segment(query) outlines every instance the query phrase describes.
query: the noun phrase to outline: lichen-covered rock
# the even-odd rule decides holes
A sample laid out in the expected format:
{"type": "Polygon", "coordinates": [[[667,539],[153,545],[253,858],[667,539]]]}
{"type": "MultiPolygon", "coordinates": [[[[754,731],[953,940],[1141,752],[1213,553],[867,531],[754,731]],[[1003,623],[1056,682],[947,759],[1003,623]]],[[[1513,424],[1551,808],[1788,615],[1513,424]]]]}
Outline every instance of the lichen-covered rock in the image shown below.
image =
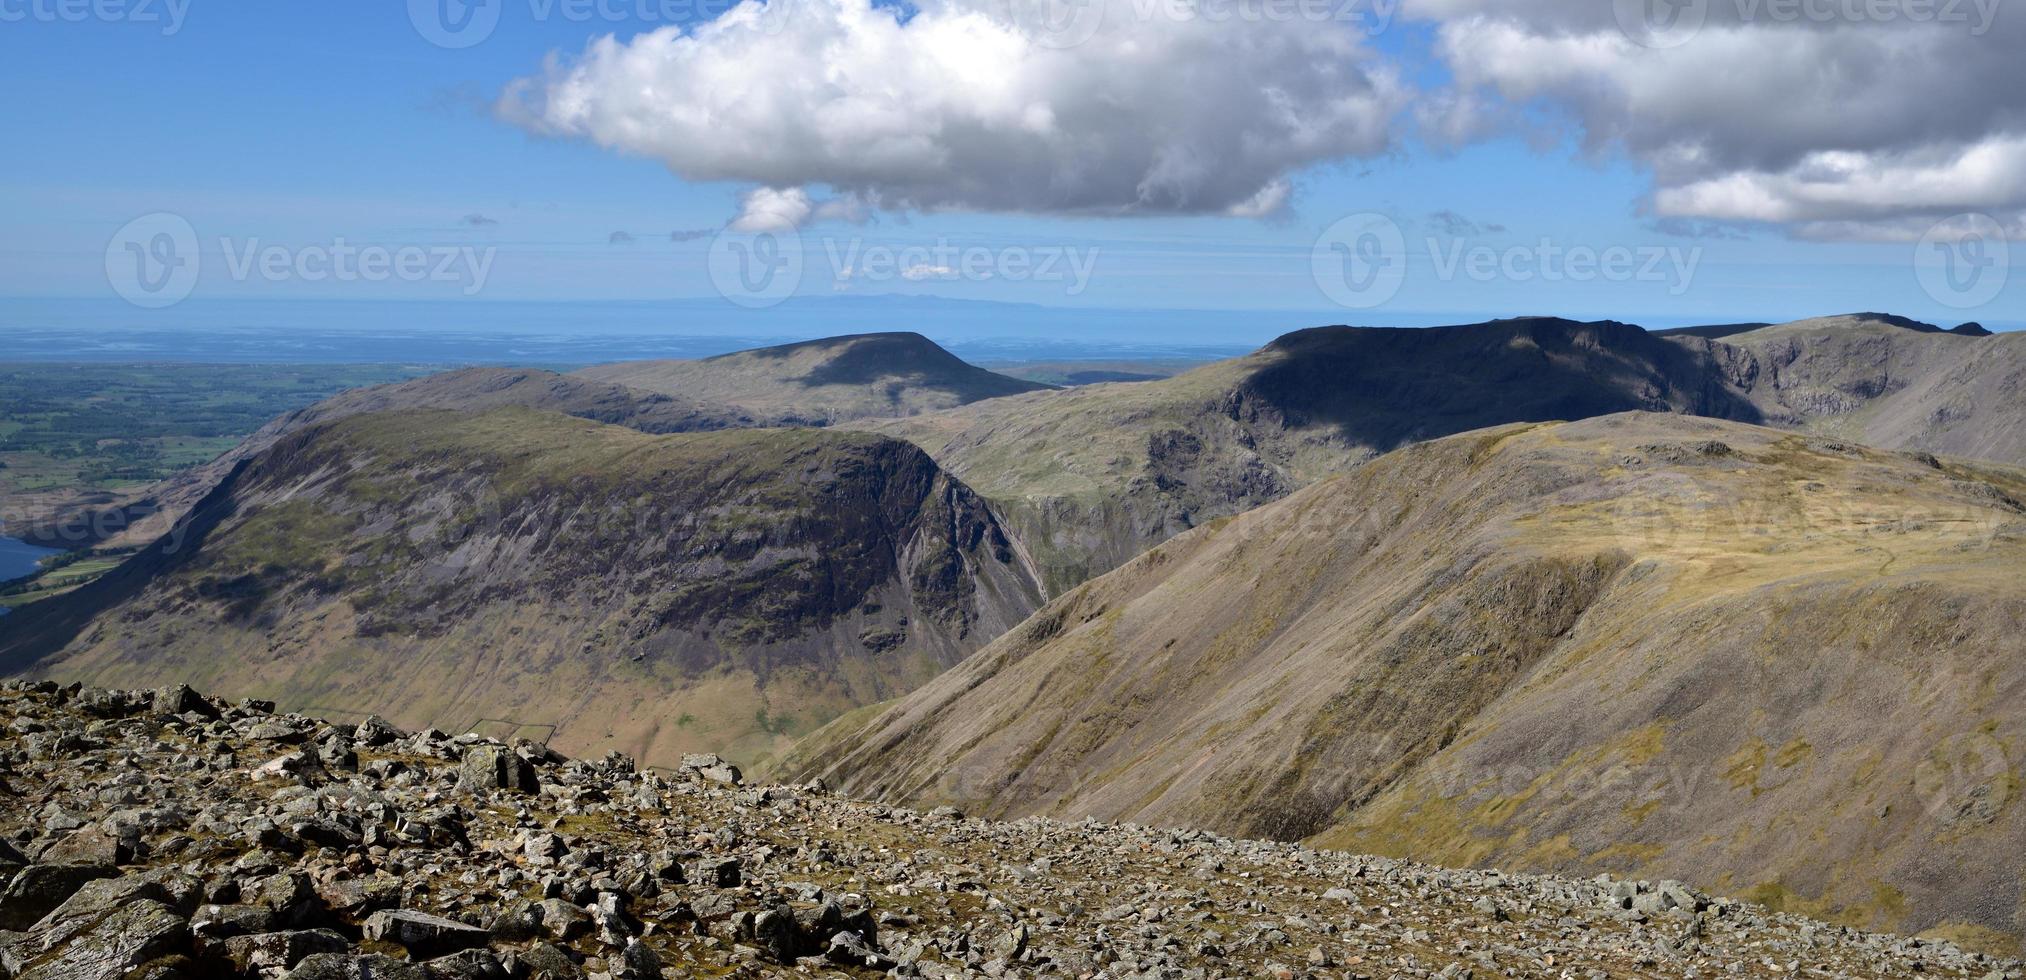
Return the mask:
{"type": "Polygon", "coordinates": [[[185,951],[190,939],[187,921],[165,904],[141,898],[104,917],[90,929],[66,943],[50,957],[21,971],[21,980],[102,980],[116,978],[153,960],[185,951]]]}
{"type": "Polygon", "coordinates": [[[331,929],[276,932],[239,936],[224,940],[222,944],[223,958],[242,974],[257,973],[263,976],[279,975],[311,955],[348,952],[351,944],[341,935],[331,929]]]}
{"type": "Polygon", "coordinates": [[[27,929],[60,906],[88,882],[117,875],[117,871],[108,867],[93,865],[45,865],[30,865],[16,873],[0,896],[0,930],[18,931],[27,929]]]}
{"type": "Polygon", "coordinates": [[[420,966],[380,954],[359,955],[347,953],[317,953],[305,958],[292,970],[285,974],[283,980],[427,980],[425,972],[420,966]]]}
{"type": "Polygon", "coordinates": [[[366,921],[363,930],[365,938],[399,944],[415,956],[430,957],[483,946],[491,940],[487,930],[448,918],[409,909],[375,911],[366,921]]]}
{"type": "Polygon", "coordinates": [[[496,745],[477,745],[465,750],[459,770],[459,788],[469,791],[503,789],[524,793],[539,792],[539,781],[532,765],[508,748],[496,745]]]}

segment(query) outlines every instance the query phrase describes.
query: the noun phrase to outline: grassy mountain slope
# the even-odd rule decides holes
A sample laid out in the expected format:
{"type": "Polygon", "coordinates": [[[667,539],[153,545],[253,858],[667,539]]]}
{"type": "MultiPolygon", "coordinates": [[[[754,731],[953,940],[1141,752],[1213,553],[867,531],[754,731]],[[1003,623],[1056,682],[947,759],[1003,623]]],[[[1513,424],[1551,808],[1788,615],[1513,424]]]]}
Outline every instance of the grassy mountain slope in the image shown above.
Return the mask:
{"type": "Polygon", "coordinates": [[[857,426],[914,441],[1001,508],[1034,552],[1052,588],[1063,589],[1111,568],[1180,531],[1254,507],[1403,444],[1505,422],[1580,418],[1628,410],[1654,410],[1753,419],[1757,410],[1714,379],[1703,352],[1661,339],[1628,324],[1535,318],[1436,329],[1321,328],[1289,334],[1248,357],[1216,363],[1167,380],[1090,386],[996,399],[945,412],[857,426]]]}
{"type": "Polygon", "coordinates": [[[1727,336],[1709,348],[1727,367],[1733,383],[1769,423],[1800,428],[1876,445],[2026,463],[2026,334],[1990,334],[1969,327],[1947,332],[1930,325],[1876,313],[1798,321],[1727,336]]]}
{"type": "Polygon", "coordinates": [[[267,449],[284,436],[314,425],[367,412],[430,408],[478,411],[514,406],[546,410],[655,433],[708,431],[770,422],[730,408],[541,370],[520,368],[473,368],[440,373],[408,381],[350,390],[272,420],[215,460],[182,472],[98,507],[105,516],[88,515],[70,520],[75,526],[109,528],[95,544],[108,548],[143,547],[167,531],[242,462],[267,449]]]}
{"type": "Polygon", "coordinates": [[[1197,529],[1062,597],[1005,637],[898,703],[849,715],[799,745],[781,773],[824,776],[851,792],[918,805],[953,801],[975,813],[1116,819],[1287,838],[1442,862],[1685,880],[1838,919],[1909,931],[1936,929],[2001,946],[2021,936],[2026,817],[2017,776],[2026,690],[2026,472],[1942,461],[1738,423],[1635,412],[1567,424],[1507,425],[1408,447],[1246,514],[1197,529]]]}
{"type": "Polygon", "coordinates": [[[803,430],[747,430],[656,436],[550,413],[508,408],[485,413],[426,411],[357,415],[290,434],[235,470],[172,535],[99,583],[0,620],[0,665],[11,672],[137,685],[189,680],[315,712],[379,711],[404,724],[553,733],[557,747],[586,753],[617,747],[655,764],[704,748],[755,759],[843,710],[903,693],[944,669],[1033,610],[1039,594],[985,507],[915,447],[871,435],[803,430]]]}
{"type": "Polygon", "coordinates": [[[575,376],[737,406],[749,412],[789,419],[799,424],[824,425],[860,418],[909,416],[998,397],[1046,389],[1048,385],[1002,376],[966,363],[917,333],[880,333],[831,338],[724,355],[703,360],[622,362],[579,370],[575,376]]]}

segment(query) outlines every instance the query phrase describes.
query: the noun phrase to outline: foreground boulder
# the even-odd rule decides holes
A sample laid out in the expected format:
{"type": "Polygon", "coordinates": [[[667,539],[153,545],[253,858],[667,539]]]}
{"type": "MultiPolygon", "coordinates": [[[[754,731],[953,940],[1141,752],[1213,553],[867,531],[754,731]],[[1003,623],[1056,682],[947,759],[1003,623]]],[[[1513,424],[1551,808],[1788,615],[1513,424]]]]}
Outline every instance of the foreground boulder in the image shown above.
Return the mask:
{"type": "Polygon", "coordinates": [[[27,929],[60,906],[88,882],[116,875],[116,871],[109,867],[89,865],[32,865],[18,871],[0,894],[0,930],[18,931],[27,929]]]}
{"type": "Polygon", "coordinates": [[[505,747],[494,745],[479,745],[466,750],[459,771],[459,788],[468,791],[502,789],[525,793],[538,792],[539,782],[533,766],[525,759],[505,747]]]}
{"type": "Polygon", "coordinates": [[[404,909],[376,912],[365,922],[364,933],[366,939],[397,943],[413,954],[424,958],[485,946],[492,936],[487,930],[450,919],[422,912],[404,909]]]}

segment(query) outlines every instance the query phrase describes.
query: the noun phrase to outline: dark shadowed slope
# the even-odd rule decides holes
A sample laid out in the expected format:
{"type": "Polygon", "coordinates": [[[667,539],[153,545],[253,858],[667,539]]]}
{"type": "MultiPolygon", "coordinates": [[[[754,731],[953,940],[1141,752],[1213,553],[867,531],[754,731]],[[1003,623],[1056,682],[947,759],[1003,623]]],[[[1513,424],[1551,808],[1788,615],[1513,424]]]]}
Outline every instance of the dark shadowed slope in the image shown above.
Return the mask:
{"type": "Polygon", "coordinates": [[[1167,380],[1091,386],[1011,397],[904,420],[856,424],[915,442],[1003,510],[1040,562],[1053,589],[1064,589],[1115,566],[1175,533],[1259,505],[1402,444],[1503,422],[1569,419],[1630,410],[1667,411],[1752,420],[1758,410],[1724,385],[1706,354],[1621,323],[1532,318],[1433,329],[1321,328],[1289,334],[1248,357],[1216,363],[1167,380]]]}
{"type": "Polygon", "coordinates": [[[987,815],[1085,816],[1282,837],[1446,862],[1682,879],[1855,923],[2013,940],[2022,935],[2026,834],[2016,755],[2026,728],[2026,472],[1923,458],[1744,424],[1644,413],[1474,432],[1409,447],[1252,512],[1187,533],[1056,601],[1011,633],[896,705],[851,715],[799,745],[783,775],[820,775],[856,794],[917,805],[952,802],[987,815]]]}
{"type": "Polygon", "coordinates": [[[174,533],[99,583],[0,620],[0,644],[8,671],[140,686],[184,679],[306,710],[382,712],[411,725],[505,725],[584,752],[616,747],[663,764],[687,750],[726,750],[753,760],[846,709],[901,694],[952,664],[1033,610],[1039,593],[987,509],[915,447],[866,434],[774,429],[657,436],[553,414],[513,408],[484,413],[432,411],[362,414],[290,434],[238,468],[174,533]]]}
{"type": "Polygon", "coordinates": [[[803,424],[824,425],[853,419],[910,416],[993,398],[1047,389],[1047,385],[998,375],[969,364],[917,333],[879,333],[831,338],[724,355],[703,360],[625,362],[582,369],[577,376],[737,406],[749,412],[793,419],[803,424]]]}

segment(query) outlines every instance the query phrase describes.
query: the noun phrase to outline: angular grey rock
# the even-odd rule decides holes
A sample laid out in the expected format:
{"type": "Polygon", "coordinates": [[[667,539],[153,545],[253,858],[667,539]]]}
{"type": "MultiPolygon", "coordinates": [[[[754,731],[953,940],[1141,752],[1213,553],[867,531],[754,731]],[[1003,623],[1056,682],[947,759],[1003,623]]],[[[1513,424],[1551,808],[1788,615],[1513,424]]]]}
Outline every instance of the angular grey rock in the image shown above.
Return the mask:
{"type": "Polygon", "coordinates": [[[371,715],[354,728],[353,738],[358,745],[375,748],[391,744],[405,737],[405,733],[380,716],[371,715]]]}
{"type": "Polygon", "coordinates": [[[735,859],[724,859],[704,862],[696,866],[689,877],[693,880],[720,888],[737,888],[742,880],[742,871],[740,863],[735,859]]]}
{"type": "Polygon", "coordinates": [[[549,976],[554,980],[580,980],[585,973],[563,949],[547,943],[536,943],[514,955],[517,965],[525,968],[527,977],[549,976]]]}
{"type": "Polygon", "coordinates": [[[246,732],[247,737],[259,741],[267,741],[288,744],[295,744],[306,740],[309,734],[304,728],[291,722],[279,719],[273,719],[254,724],[246,732]]]}
{"type": "Polygon", "coordinates": [[[426,980],[426,974],[420,966],[380,954],[356,955],[341,953],[317,953],[306,958],[281,980],[426,980]]]}
{"type": "Polygon", "coordinates": [[[152,692],[150,708],[155,714],[176,715],[193,713],[216,718],[218,713],[211,704],[187,685],[175,685],[158,689],[152,692]]]}
{"type": "Polygon", "coordinates": [[[518,900],[503,909],[487,924],[494,940],[500,942],[521,942],[537,938],[545,934],[543,926],[543,909],[541,905],[527,900],[518,900]]]}
{"type": "Polygon", "coordinates": [[[88,882],[118,875],[117,871],[108,867],[89,865],[31,865],[20,870],[0,893],[0,930],[19,931],[28,929],[60,906],[88,882]]]}
{"type": "Polygon", "coordinates": [[[878,970],[891,970],[897,963],[875,950],[861,934],[843,929],[831,937],[824,955],[827,960],[832,963],[878,970]]]}
{"type": "Polygon", "coordinates": [[[752,919],[752,938],[766,954],[778,963],[789,964],[803,954],[807,940],[797,923],[793,911],[784,906],[760,913],[752,919]]]}
{"type": "Polygon", "coordinates": [[[533,766],[517,754],[502,746],[476,745],[465,750],[459,769],[458,787],[467,791],[480,791],[504,789],[525,793],[539,792],[540,787],[538,778],[533,766]]]}
{"type": "Polygon", "coordinates": [[[122,907],[64,946],[54,957],[24,972],[20,980],[101,980],[119,977],[155,959],[182,952],[189,943],[188,922],[163,903],[143,899],[122,907]]]}
{"type": "Polygon", "coordinates": [[[235,904],[223,905],[213,904],[200,907],[192,917],[191,927],[200,944],[233,937],[278,931],[282,922],[272,909],[257,905],[235,904]]]}
{"type": "Polygon", "coordinates": [[[43,948],[52,948],[85,931],[105,915],[128,903],[144,899],[159,902],[182,915],[194,904],[198,883],[186,875],[170,870],[100,879],[88,882],[36,924],[30,933],[43,948]]]}
{"type": "Polygon", "coordinates": [[[407,949],[413,956],[428,958],[487,945],[491,936],[487,930],[443,917],[413,910],[381,910],[368,918],[362,930],[367,939],[397,943],[407,949]]]}
{"type": "Polygon", "coordinates": [[[104,827],[92,825],[71,832],[46,844],[35,855],[37,861],[46,864],[91,865],[110,867],[133,861],[134,854],[131,843],[104,827]]]}
{"type": "Polygon", "coordinates": [[[618,959],[617,968],[614,972],[614,980],[663,980],[664,968],[659,956],[651,947],[637,939],[629,939],[618,959]]]}
{"type": "Polygon", "coordinates": [[[272,911],[280,922],[291,925],[307,925],[322,911],[312,880],[304,872],[288,872],[259,879],[242,890],[242,901],[264,907],[272,911]]]}
{"type": "Polygon", "coordinates": [[[541,928],[551,938],[560,942],[568,942],[591,933],[595,928],[591,914],[586,909],[559,898],[551,898],[539,903],[539,913],[541,928]]]}
{"type": "Polygon", "coordinates": [[[683,757],[681,767],[683,771],[712,782],[735,786],[742,785],[743,775],[740,768],[714,754],[690,754],[683,757]]]}
{"type": "Polygon", "coordinates": [[[356,918],[371,912],[399,907],[402,896],[402,884],[400,879],[382,871],[368,876],[323,882],[316,885],[316,895],[333,911],[356,918]]]}
{"type": "Polygon", "coordinates": [[[422,964],[425,975],[431,980],[511,980],[509,972],[498,957],[490,949],[474,948],[431,959],[422,964]]]}
{"type": "Polygon", "coordinates": [[[348,952],[350,945],[343,935],[328,929],[276,932],[238,936],[227,939],[220,944],[225,958],[241,973],[257,973],[264,976],[277,975],[293,967],[311,955],[348,952]]]}

